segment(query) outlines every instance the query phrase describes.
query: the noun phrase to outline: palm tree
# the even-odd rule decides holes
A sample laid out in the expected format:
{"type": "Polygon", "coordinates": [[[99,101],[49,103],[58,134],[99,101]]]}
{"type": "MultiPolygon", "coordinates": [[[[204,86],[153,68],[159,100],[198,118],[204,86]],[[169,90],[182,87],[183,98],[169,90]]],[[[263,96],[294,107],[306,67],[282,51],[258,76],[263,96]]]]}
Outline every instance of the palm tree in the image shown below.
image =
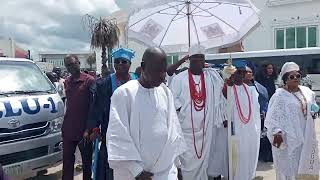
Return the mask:
{"type": "Polygon", "coordinates": [[[112,62],[111,56],[112,48],[116,46],[118,44],[120,31],[116,23],[115,19],[97,18],[88,14],[86,14],[83,18],[83,24],[89,29],[91,37],[91,48],[101,48],[102,50],[102,56],[101,54],[102,62],[102,74],[105,74],[108,70],[106,63],[107,61],[106,52],[108,48],[108,53],[109,69],[111,66],[111,60],[112,62]]]}
{"type": "Polygon", "coordinates": [[[87,62],[90,66],[90,70],[92,70],[93,63],[94,65],[96,62],[96,56],[95,52],[91,54],[90,54],[87,59],[87,62]]]}

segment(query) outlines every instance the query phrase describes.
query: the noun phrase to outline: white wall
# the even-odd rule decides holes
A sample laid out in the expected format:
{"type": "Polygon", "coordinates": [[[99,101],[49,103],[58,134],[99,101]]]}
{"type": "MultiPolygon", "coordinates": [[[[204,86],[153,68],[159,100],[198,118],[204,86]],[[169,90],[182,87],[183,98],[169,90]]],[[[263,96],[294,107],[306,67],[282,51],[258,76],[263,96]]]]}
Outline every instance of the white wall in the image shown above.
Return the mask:
{"type": "Polygon", "coordinates": [[[14,44],[13,40],[9,39],[0,39],[0,48],[2,52],[5,56],[12,57],[12,58],[15,57],[14,44]]]}
{"type": "MultiPolygon", "coordinates": [[[[255,5],[261,12],[260,16],[261,24],[245,38],[243,42],[244,50],[249,51],[275,49],[274,34],[274,28],[293,27],[311,25],[318,25],[318,32],[320,28],[320,0],[286,0],[287,3],[280,5],[273,6],[267,5],[271,2],[268,0],[251,0],[255,5]],[[291,3],[293,2],[300,2],[298,3],[291,3]]],[[[275,3],[280,2],[280,0],[270,0],[275,3]]],[[[318,46],[319,44],[319,38],[318,40],[318,46]]]]}
{"type": "Polygon", "coordinates": [[[101,56],[102,52],[101,49],[97,49],[93,50],[96,52],[96,71],[99,73],[97,74],[101,74],[102,60],[101,56]]]}
{"type": "MultiPolygon", "coordinates": [[[[40,58],[39,61],[43,60],[42,59],[42,58],[46,58],[46,62],[48,62],[54,64],[54,66],[57,66],[61,68],[61,69],[65,69],[64,63],[64,59],[67,54],[63,53],[59,54],[58,53],[56,54],[40,54],[40,58]]],[[[85,54],[84,53],[80,54],[74,54],[78,56],[80,63],[80,68],[82,69],[86,69],[90,68],[90,66],[87,62],[87,59],[89,55],[89,53],[85,54]]],[[[93,63],[93,69],[97,68],[96,67],[95,63],[94,65],[93,63]]],[[[72,54],[74,53],[69,53],[72,54]]]]}

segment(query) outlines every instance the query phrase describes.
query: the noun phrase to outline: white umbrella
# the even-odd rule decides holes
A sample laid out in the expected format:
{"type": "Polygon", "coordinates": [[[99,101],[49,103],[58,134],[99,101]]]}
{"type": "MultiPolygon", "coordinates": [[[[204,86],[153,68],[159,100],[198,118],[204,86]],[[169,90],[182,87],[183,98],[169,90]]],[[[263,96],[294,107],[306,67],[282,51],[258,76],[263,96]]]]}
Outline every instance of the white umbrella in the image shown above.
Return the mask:
{"type": "Polygon", "coordinates": [[[165,49],[169,49],[173,51],[187,51],[190,46],[194,44],[199,44],[207,49],[228,45],[239,42],[249,31],[259,23],[258,10],[249,0],[164,0],[156,1],[137,10],[132,13],[129,18],[128,29],[128,38],[139,42],[149,46],[160,46],[165,49]]]}

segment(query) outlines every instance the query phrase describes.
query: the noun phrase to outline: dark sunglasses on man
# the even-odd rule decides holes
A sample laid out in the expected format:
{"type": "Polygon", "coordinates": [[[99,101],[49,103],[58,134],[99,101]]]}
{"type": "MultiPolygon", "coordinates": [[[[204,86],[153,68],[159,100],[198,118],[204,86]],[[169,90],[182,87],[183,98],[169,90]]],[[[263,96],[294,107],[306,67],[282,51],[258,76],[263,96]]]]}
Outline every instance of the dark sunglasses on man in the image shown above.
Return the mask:
{"type": "Polygon", "coordinates": [[[297,80],[301,79],[301,74],[298,74],[294,75],[290,75],[289,78],[291,80],[297,79],[297,80]]]}
{"type": "Polygon", "coordinates": [[[114,64],[130,64],[130,62],[128,60],[124,59],[115,59],[114,62],[114,64]]]}

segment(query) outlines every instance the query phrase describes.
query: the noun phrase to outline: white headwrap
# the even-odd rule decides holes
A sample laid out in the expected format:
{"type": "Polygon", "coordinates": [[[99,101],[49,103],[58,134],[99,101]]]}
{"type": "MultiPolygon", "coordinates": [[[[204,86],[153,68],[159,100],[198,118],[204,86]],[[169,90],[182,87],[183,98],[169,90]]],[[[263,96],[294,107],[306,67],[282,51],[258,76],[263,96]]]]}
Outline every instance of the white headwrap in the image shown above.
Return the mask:
{"type": "Polygon", "coordinates": [[[294,62],[286,62],[282,67],[280,74],[281,77],[285,74],[289,72],[295,71],[299,71],[300,69],[300,67],[294,62]]]}
{"type": "Polygon", "coordinates": [[[300,69],[299,65],[298,65],[294,62],[287,62],[282,66],[281,71],[279,77],[279,82],[280,80],[281,84],[283,83],[282,80],[283,75],[289,72],[295,71],[299,71],[300,69]]]}
{"type": "Polygon", "coordinates": [[[198,54],[205,54],[205,48],[203,46],[196,44],[198,45],[194,45],[189,48],[189,56],[195,55],[198,54]]]}

